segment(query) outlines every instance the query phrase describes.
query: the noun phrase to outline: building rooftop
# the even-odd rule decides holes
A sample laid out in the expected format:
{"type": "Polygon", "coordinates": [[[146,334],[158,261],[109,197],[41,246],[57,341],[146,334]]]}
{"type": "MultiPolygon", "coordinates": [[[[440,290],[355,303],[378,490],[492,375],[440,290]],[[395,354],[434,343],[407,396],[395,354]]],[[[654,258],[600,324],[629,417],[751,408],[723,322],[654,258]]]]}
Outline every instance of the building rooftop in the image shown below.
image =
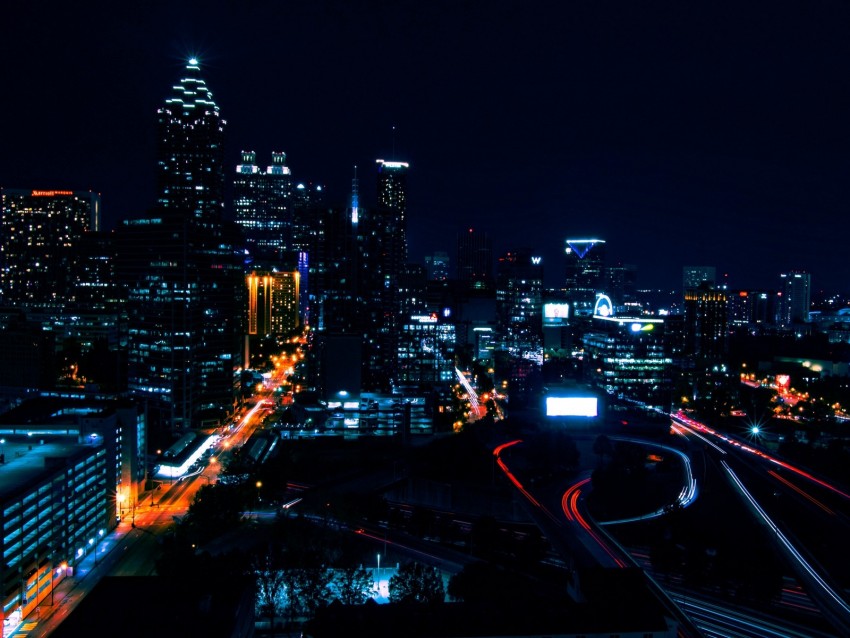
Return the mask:
{"type": "Polygon", "coordinates": [[[31,437],[13,437],[3,436],[0,446],[0,454],[4,455],[5,462],[0,465],[0,502],[3,502],[29,485],[38,481],[50,465],[49,459],[62,458],[69,458],[82,454],[89,446],[69,441],[50,441],[35,434],[31,437]]]}

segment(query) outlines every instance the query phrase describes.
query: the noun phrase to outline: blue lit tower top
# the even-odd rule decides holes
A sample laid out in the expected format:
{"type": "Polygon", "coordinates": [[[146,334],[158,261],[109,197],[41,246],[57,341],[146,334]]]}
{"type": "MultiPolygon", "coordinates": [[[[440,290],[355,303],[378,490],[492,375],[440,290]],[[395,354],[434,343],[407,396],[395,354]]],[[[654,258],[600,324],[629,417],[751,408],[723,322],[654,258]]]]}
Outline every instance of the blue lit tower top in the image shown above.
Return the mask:
{"type": "Polygon", "coordinates": [[[597,293],[604,292],[605,280],[605,240],[590,238],[588,239],[566,239],[565,256],[566,260],[564,284],[568,299],[573,305],[574,314],[591,315],[597,293]]]}
{"type": "Polygon", "coordinates": [[[223,165],[223,137],[225,122],[200,72],[198,60],[193,58],[187,62],[182,79],[172,87],[172,92],[158,112],[158,203],[165,211],[206,222],[220,220],[222,215],[224,178],[223,165]]]}
{"type": "Polygon", "coordinates": [[[354,176],[352,180],[352,189],[350,206],[351,212],[351,223],[356,225],[359,221],[359,181],[357,177],[357,166],[354,166],[354,176]]]}

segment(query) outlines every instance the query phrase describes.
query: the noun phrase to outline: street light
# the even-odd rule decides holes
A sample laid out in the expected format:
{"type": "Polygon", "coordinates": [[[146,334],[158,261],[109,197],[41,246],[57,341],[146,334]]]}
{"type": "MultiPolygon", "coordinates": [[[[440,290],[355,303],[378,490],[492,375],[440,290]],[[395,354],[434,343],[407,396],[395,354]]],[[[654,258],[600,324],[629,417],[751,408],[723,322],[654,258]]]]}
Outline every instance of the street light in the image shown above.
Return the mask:
{"type": "Polygon", "coordinates": [[[68,566],[67,562],[63,561],[60,565],[52,570],[51,577],[51,606],[55,605],[54,604],[54,598],[55,580],[57,576],[61,573],[64,578],[64,573],[68,566]]]}

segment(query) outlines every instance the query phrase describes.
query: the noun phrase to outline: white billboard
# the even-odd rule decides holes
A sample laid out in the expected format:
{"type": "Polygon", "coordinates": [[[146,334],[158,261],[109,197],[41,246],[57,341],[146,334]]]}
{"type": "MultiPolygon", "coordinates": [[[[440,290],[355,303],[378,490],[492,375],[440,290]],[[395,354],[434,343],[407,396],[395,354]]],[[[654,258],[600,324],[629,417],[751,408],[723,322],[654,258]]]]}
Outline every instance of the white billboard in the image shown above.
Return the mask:
{"type": "Polygon", "coordinates": [[[598,400],[596,397],[559,397],[551,396],[546,398],[546,416],[552,417],[565,416],[590,417],[597,417],[599,413],[598,400]]]}

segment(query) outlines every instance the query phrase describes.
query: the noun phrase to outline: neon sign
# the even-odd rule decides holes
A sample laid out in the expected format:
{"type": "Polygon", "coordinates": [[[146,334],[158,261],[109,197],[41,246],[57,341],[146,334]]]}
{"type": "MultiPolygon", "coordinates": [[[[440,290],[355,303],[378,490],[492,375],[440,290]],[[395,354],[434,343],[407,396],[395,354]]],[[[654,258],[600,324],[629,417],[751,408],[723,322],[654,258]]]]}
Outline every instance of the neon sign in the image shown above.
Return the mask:
{"type": "Polygon", "coordinates": [[[594,308],[594,315],[602,317],[612,317],[614,313],[612,303],[609,297],[604,294],[599,294],[594,308]]]}
{"type": "Polygon", "coordinates": [[[70,196],[73,196],[73,191],[55,190],[32,190],[31,196],[38,197],[70,196]]]}

